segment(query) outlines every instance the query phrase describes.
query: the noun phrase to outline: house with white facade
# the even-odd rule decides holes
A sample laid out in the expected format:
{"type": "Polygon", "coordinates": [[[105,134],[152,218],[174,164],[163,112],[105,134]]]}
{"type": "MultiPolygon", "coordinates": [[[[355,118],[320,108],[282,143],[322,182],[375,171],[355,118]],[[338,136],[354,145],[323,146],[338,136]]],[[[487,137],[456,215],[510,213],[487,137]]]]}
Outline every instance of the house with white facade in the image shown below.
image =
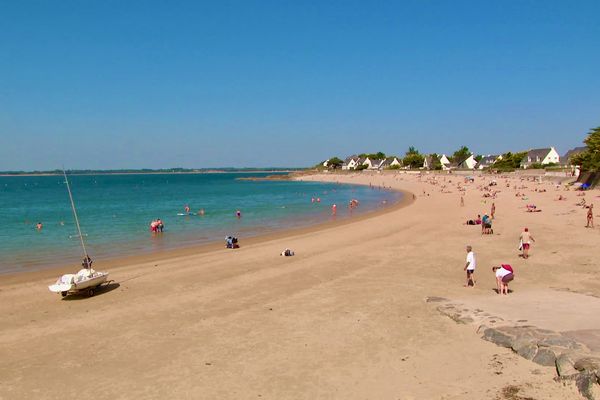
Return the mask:
{"type": "Polygon", "coordinates": [[[448,170],[450,165],[450,161],[449,160],[445,154],[441,154],[443,155],[439,158],[443,170],[448,170]]]}
{"type": "Polygon", "coordinates": [[[356,168],[359,164],[359,157],[355,155],[354,155],[347,157],[342,165],[342,170],[355,170],[356,168]]]}
{"type": "Polygon", "coordinates": [[[491,167],[495,162],[502,159],[502,155],[488,155],[486,156],[485,156],[476,164],[475,169],[477,169],[482,170],[482,169],[491,167]]]}
{"type": "Polygon", "coordinates": [[[472,154],[467,157],[461,160],[457,160],[457,164],[458,168],[463,169],[474,169],[477,163],[477,162],[474,158],[473,154],[472,154]]]}
{"type": "Polygon", "coordinates": [[[396,157],[389,157],[384,160],[380,166],[380,169],[383,169],[393,167],[400,167],[403,165],[401,161],[396,157]]]}
{"type": "Polygon", "coordinates": [[[428,156],[424,156],[422,168],[427,170],[432,169],[433,169],[433,156],[431,155],[426,155],[428,156]]]}
{"type": "Polygon", "coordinates": [[[520,168],[527,168],[533,164],[540,164],[545,165],[549,164],[554,163],[558,164],[560,161],[560,157],[557,151],[552,146],[551,148],[533,149],[528,151],[521,161],[520,168]]]}
{"type": "Polygon", "coordinates": [[[364,165],[368,168],[366,169],[374,170],[378,170],[380,169],[382,164],[384,163],[385,159],[375,159],[368,157],[367,157],[360,159],[363,161],[359,164],[364,165]]]}

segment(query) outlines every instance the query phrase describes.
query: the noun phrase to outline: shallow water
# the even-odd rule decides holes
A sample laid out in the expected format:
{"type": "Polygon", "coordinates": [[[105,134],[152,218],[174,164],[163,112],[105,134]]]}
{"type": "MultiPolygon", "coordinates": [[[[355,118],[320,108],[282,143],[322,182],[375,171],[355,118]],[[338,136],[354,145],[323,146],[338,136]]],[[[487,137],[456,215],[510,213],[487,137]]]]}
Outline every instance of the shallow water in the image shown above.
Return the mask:
{"type": "MultiPolygon", "coordinates": [[[[227,233],[243,238],[294,227],[306,226],[333,219],[330,206],[337,204],[337,219],[351,216],[347,205],[351,199],[358,199],[361,205],[351,213],[355,215],[382,207],[383,200],[390,205],[400,199],[400,193],[358,186],[329,183],[285,181],[253,181],[236,179],[249,175],[242,173],[213,173],[209,174],[151,174],[70,176],[69,178],[88,252],[93,257],[112,257],[137,254],[222,240],[227,233]],[[163,234],[154,234],[149,231],[149,222],[160,217],[166,226],[163,234]],[[187,204],[194,213],[204,208],[205,215],[178,216],[187,204]],[[242,218],[236,218],[235,213],[239,208],[242,218]]],[[[0,231],[0,273],[26,271],[80,261],[82,253],[63,176],[17,176],[13,177],[0,177],[0,219],[4,228],[0,231]],[[41,221],[44,227],[38,231],[35,226],[41,221]]]]}

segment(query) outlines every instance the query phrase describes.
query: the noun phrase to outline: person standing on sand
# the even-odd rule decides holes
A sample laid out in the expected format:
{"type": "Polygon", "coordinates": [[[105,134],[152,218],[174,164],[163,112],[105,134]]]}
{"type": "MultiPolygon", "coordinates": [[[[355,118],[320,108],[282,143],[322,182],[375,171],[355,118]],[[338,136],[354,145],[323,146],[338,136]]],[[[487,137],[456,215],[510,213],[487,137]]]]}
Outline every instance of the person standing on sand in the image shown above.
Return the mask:
{"type": "Polygon", "coordinates": [[[495,211],[496,209],[495,204],[493,201],[491,208],[491,219],[494,219],[495,217],[495,211]]]}
{"type": "Polygon", "coordinates": [[[460,201],[460,206],[463,207],[464,207],[465,203],[464,202],[464,198],[465,197],[461,196],[460,201]]]}
{"type": "Polygon", "coordinates": [[[527,227],[525,227],[523,232],[521,233],[520,238],[522,249],[522,257],[527,260],[531,242],[531,241],[535,242],[535,240],[531,235],[527,227]]]}
{"type": "Polygon", "coordinates": [[[594,228],[593,217],[593,204],[590,204],[587,214],[587,223],[586,227],[589,227],[594,228]]]}
{"type": "Polygon", "coordinates": [[[464,269],[467,275],[465,287],[473,286],[474,288],[475,284],[474,275],[476,264],[475,256],[472,250],[472,246],[468,245],[466,247],[467,254],[466,259],[466,263],[464,269]]]}

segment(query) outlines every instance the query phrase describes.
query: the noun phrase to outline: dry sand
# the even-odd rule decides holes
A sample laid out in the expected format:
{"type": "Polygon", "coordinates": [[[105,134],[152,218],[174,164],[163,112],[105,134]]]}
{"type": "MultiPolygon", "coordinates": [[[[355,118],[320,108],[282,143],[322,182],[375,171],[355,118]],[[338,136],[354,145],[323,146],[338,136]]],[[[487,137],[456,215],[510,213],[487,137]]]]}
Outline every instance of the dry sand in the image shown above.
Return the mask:
{"type": "MultiPolygon", "coordinates": [[[[584,309],[590,315],[600,303],[597,257],[600,229],[585,229],[585,210],[574,205],[579,199],[574,192],[556,192],[552,184],[514,181],[509,189],[498,179],[494,235],[482,236],[478,227],[463,225],[464,221],[489,210],[491,203],[477,188],[490,178],[478,178],[467,189],[463,208],[455,185],[462,177],[446,176],[446,193],[441,193],[442,176],[436,186],[413,175],[393,173],[312,176],[303,178],[390,186],[416,194],[416,201],[409,206],[350,223],[294,232],[284,237],[248,242],[241,238],[241,249],[174,253],[170,257],[126,262],[110,271],[115,283],[92,298],[74,296],[63,300],[47,291],[53,273],[47,271],[22,278],[0,278],[0,399],[40,399],[71,398],[80,395],[102,399],[157,398],[194,399],[581,399],[573,385],[554,382],[555,370],[542,367],[479,338],[473,326],[456,324],[423,300],[428,296],[439,296],[480,306],[511,319],[528,319],[553,330],[599,329],[599,319],[567,317],[584,309]],[[512,264],[517,272],[510,296],[495,295],[491,265],[502,262],[512,264]],[[476,288],[463,288],[465,244],[473,245],[478,263],[476,288]],[[536,240],[528,260],[518,258],[517,241],[522,227],[528,226],[536,240]],[[527,202],[514,196],[513,184],[526,185],[527,202]],[[540,213],[525,213],[524,204],[533,202],[544,211],[540,213]],[[278,255],[287,246],[296,252],[295,258],[278,255]],[[567,201],[553,201],[558,194],[567,195],[567,201]],[[533,192],[543,186],[545,193],[533,192]]],[[[588,203],[600,193],[593,191],[587,194],[588,203]]]]}

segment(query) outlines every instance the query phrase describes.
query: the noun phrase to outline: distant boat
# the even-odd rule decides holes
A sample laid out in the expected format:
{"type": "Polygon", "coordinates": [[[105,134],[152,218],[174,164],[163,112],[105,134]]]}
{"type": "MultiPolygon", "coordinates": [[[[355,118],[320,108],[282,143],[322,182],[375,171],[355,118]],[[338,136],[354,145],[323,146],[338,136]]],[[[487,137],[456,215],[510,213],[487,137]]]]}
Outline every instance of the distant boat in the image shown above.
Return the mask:
{"type": "Polygon", "coordinates": [[[77,236],[70,237],[79,237],[83,253],[83,257],[82,268],[75,274],[64,274],[52,285],[47,286],[51,292],[58,293],[63,297],[69,294],[74,294],[85,293],[89,296],[93,296],[96,289],[107,281],[109,273],[96,271],[92,267],[92,261],[87,252],[83,238],[85,236],[81,231],[77,213],[68,181],[64,168],[63,173],[68,192],[75,221],[78,232],[77,236]]]}

